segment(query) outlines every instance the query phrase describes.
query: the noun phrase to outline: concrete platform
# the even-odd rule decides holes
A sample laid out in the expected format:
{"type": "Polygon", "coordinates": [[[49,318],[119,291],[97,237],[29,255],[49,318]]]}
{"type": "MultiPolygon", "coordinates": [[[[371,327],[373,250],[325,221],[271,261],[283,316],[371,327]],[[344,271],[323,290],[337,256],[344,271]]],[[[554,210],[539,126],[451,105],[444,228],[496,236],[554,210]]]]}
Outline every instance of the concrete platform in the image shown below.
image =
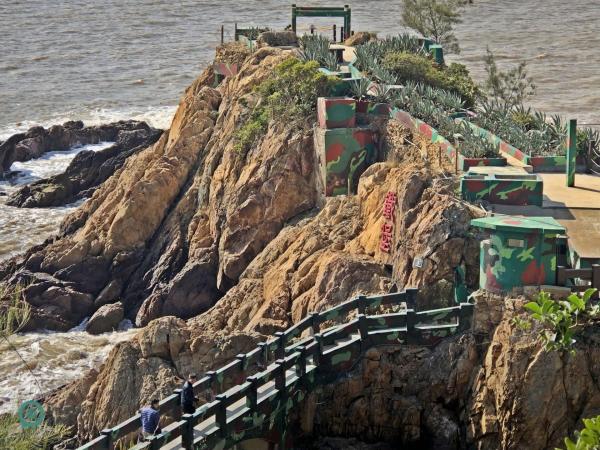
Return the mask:
{"type": "Polygon", "coordinates": [[[539,174],[544,182],[544,199],[542,207],[532,206],[520,206],[494,205],[490,208],[496,213],[512,215],[533,216],[551,216],[566,228],[570,246],[582,259],[600,259],[600,177],[586,174],[577,174],[575,180],[575,187],[571,188],[566,187],[566,174],[539,174]]]}
{"type": "Polygon", "coordinates": [[[476,174],[481,175],[493,175],[491,174],[500,175],[528,175],[529,173],[524,168],[508,165],[506,166],[474,166],[469,168],[468,173],[476,174]]]}

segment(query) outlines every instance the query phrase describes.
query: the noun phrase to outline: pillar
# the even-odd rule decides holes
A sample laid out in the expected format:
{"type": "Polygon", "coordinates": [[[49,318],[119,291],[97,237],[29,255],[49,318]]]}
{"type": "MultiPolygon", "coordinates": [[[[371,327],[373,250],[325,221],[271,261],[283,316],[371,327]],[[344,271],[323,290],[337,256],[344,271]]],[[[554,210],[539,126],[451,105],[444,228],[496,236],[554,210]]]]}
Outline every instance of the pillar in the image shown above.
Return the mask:
{"type": "Polygon", "coordinates": [[[296,4],[292,4],[292,22],[291,24],[292,26],[292,30],[295,34],[296,30],[296,26],[297,10],[296,4]]]}
{"type": "Polygon", "coordinates": [[[568,132],[567,149],[566,173],[567,175],[567,187],[573,187],[575,183],[576,160],[577,150],[576,134],[577,130],[577,119],[570,119],[569,122],[568,132]]]}

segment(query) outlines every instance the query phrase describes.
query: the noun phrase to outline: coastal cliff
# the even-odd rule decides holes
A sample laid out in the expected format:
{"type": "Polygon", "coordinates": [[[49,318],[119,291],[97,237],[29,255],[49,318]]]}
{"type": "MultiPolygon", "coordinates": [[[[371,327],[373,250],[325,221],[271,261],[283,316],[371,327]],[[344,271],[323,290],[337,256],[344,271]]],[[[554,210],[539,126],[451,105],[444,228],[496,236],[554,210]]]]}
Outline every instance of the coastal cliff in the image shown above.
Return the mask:
{"type": "MultiPolygon", "coordinates": [[[[267,46],[252,53],[234,46],[217,51],[217,62],[240,62],[239,72],[216,85],[214,69],[209,68],[187,89],[170,127],[157,142],[129,156],[122,166],[96,189],[92,197],[65,220],[59,236],[0,267],[0,278],[9,287],[23,286],[24,299],[34,307],[30,328],[69,329],[91,315],[94,320],[109,305],[142,328],[133,340],[116,345],[103,365],[46,397],[47,414],[55,422],[75,426],[79,440],[90,439],[102,429],[127,418],[153,397],[166,397],[190,371],[201,373],[221,366],[275,332],[356,295],[386,293],[401,287],[421,287],[419,306],[432,308],[452,305],[451,287],[458,267],[464,267],[466,284],[477,285],[479,245],[468,224],[482,213],[457,198],[449,168],[421,155],[439,153],[392,121],[379,125],[388,157],[370,166],[361,176],[357,195],[323,198],[319,189],[313,134],[314,116],[300,121],[271,120],[265,132],[244,152],[237,147],[238,133],[259,100],[256,89],[292,53],[267,46]],[[392,249],[389,254],[380,250],[381,208],[389,191],[397,195],[392,249]]],[[[579,418],[589,416],[597,407],[600,397],[595,381],[599,368],[587,355],[596,354],[592,343],[581,343],[577,356],[562,358],[544,353],[531,336],[519,333],[511,322],[523,301],[479,296],[474,330],[445,341],[435,348],[393,347],[369,351],[355,371],[311,396],[299,410],[296,426],[311,439],[326,436],[347,437],[440,449],[549,448],[574,429],[579,418]],[[580,382],[567,386],[565,376],[577,376],[580,382]],[[539,373],[545,378],[543,390],[535,384],[539,373]]]]}

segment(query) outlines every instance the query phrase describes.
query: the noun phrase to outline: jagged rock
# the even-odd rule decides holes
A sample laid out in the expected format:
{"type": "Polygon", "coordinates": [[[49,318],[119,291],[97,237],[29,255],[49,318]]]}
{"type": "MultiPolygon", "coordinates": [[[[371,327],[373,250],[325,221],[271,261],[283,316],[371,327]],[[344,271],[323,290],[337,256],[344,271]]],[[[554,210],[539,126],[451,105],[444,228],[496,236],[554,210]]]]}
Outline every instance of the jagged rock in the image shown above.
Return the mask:
{"type": "Polygon", "coordinates": [[[140,122],[132,121],[121,121],[104,125],[85,127],[82,121],[70,121],[60,125],[53,126],[47,129],[38,126],[30,128],[27,132],[14,135],[0,144],[0,177],[7,172],[14,161],[26,161],[40,156],[50,150],[56,151],[65,150],[78,146],[97,143],[104,141],[115,141],[120,131],[131,131],[140,128],[140,122]]]}
{"type": "Polygon", "coordinates": [[[118,302],[111,304],[107,304],[100,307],[89,320],[86,326],[86,331],[92,334],[100,334],[106,332],[115,330],[124,317],[124,309],[122,303],[118,302]]]}
{"type": "Polygon", "coordinates": [[[155,143],[163,131],[151,128],[144,122],[135,123],[135,128],[119,130],[116,136],[116,144],[106,149],[97,152],[91,151],[83,151],[77,154],[64,173],[26,185],[18,191],[12,194],[6,203],[11,206],[32,208],[33,207],[41,207],[58,206],[73,202],[84,197],[91,196],[96,188],[118,170],[130,156],[155,143]]]}
{"type": "Polygon", "coordinates": [[[359,31],[354,34],[344,41],[344,45],[349,46],[358,46],[377,39],[377,34],[372,32],[367,32],[359,31]]]}
{"type": "Polygon", "coordinates": [[[257,39],[257,46],[260,47],[269,46],[273,47],[286,46],[297,46],[298,42],[297,36],[295,32],[291,31],[268,31],[260,34],[257,39]]]}

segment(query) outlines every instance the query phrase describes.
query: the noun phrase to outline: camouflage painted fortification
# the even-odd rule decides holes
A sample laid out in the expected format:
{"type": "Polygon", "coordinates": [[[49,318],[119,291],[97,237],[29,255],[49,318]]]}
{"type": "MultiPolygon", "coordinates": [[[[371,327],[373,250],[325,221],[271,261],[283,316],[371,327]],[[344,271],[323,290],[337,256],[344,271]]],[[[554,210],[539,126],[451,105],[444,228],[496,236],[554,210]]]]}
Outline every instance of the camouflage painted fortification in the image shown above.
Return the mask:
{"type": "Polygon", "coordinates": [[[471,225],[490,230],[490,238],[481,242],[480,267],[480,288],[497,293],[509,292],[516,286],[540,285],[544,284],[551,285],[555,283],[557,259],[557,236],[564,233],[565,229],[551,217],[495,216],[471,220],[471,225]]]}
{"type": "Polygon", "coordinates": [[[487,175],[467,173],[461,177],[460,186],[462,198],[467,201],[474,203],[485,201],[492,204],[517,205],[531,205],[542,206],[543,200],[543,181],[538,175],[507,175],[491,174],[487,175]]]}
{"type": "Polygon", "coordinates": [[[509,155],[523,162],[524,164],[532,166],[534,172],[559,172],[565,169],[566,163],[566,156],[534,156],[528,155],[504,141],[494,134],[470,122],[469,121],[469,126],[490,142],[499,146],[500,151],[509,155]]]}
{"type": "Polygon", "coordinates": [[[431,142],[440,146],[450,160],[455,163],[458,169],[462,171],[467,171],[470,167],[479,166],[506,166],[506,159],[501,157],[495,158],[466,158],[461,154],[456,152],[456,149],[446,138],[439,134],[437,130],[421,120],[413,117],[408,113],[397,108],[393,108],[390,113],[391,118],[400,122],[414,132],[418,133],[428,138],[431,142]]]}
{"type": "Polygon", "coordinates": [[[356,192],[359,178],[366,168],[376,160],[377,151],[374,141],[374,132],[367,128],[342,128],[325,130],[318,128],[315,131],[315,146],[321,171],[321,179],[326,196],[347,195],[356,192]]]}
{"type": "Polygon", "coordinates": [[[354,128],[356,124],[356,101],[351,98],[327,98],[321,97],[318,98],[317,109],[318,123],[320,127],[325,129],[346,128],[354,128]]]}
{"type": "MultiPolygon", "coordinates": [[[[194,393],[200,397],[208,391],[216,395],[215,400],[201,406],[192,414],[187,414],[162,428],[162,433],[134,446],[134,450],[157,449],[176,440],[187,449],[225,449],[250,439],[259,438],[278,444],[282,448],[294,448],[293,437],[287,433],[286,424],[289,411],[298,405],[315,387],[328,383],[353,368],[367,350],[374,346],[395,344],[434,345],[444,338],[471,329],[474,305],[465,302],[455,307],[426,311],[416,311],[412,308],[416,301],[417,289],[408,289],[402,292],[369,297],[356,297],[321,313],[314,313],[248,353],[239,355],[230,363],[216,371],[209,372],[194,385],[194,393]],[[403,302],[408,308],[396,313],[380,315],[366,315],[383,306],[399,309],[403,302]],[[303,338],[309,329],[313,333],[303,338]]],[[[117,440],[139,429],[141,423],[139,414],[116,426],[102,431],[102,435],[80,448],[88,450],[110,450],[117,440]]],[[[165,416],[179,409],[179,389],[161,402],[161,410],[165,416]]]]}

